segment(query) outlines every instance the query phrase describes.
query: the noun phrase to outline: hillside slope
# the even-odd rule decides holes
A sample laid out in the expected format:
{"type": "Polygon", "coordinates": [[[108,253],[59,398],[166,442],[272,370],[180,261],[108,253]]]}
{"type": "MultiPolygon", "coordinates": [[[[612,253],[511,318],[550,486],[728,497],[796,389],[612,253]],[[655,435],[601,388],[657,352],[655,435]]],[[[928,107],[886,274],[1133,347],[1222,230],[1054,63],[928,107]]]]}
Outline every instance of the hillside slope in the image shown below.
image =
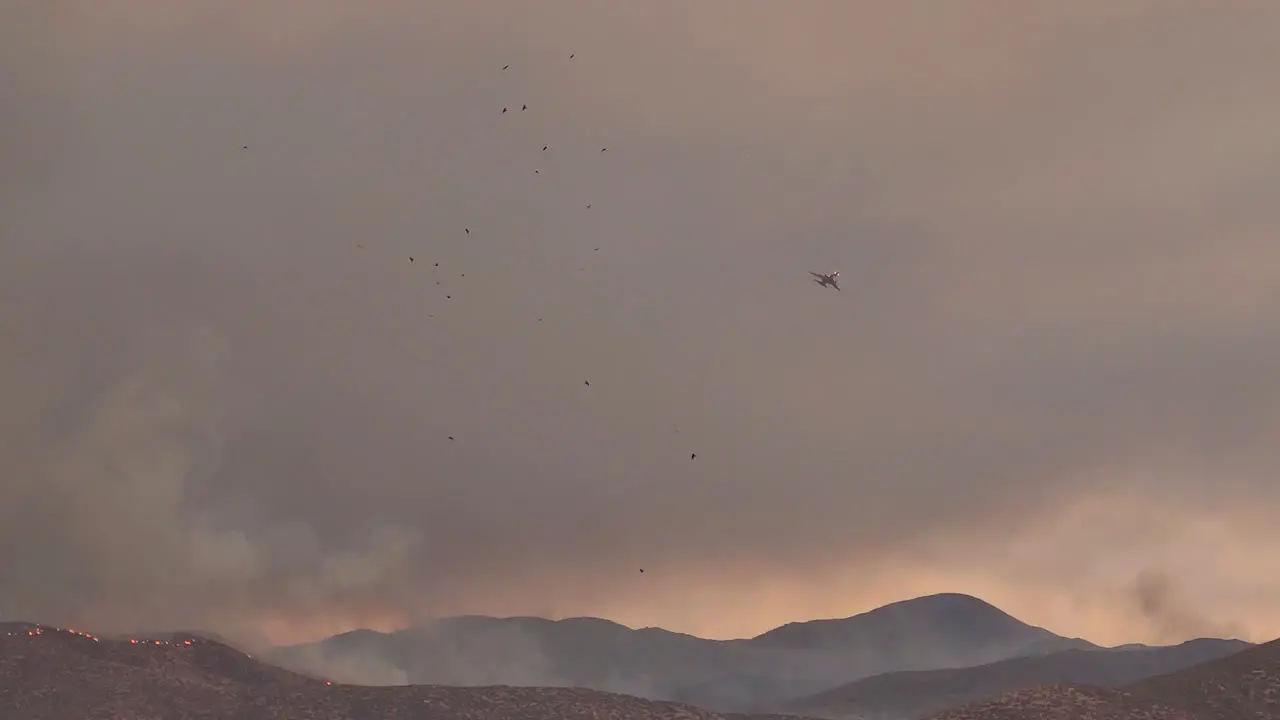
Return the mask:
{"type": "Polygon", "coordinates": [[[0,627],[0,716],[6,720],[117,720],[122,717],[162,720],[346,720],[352,718],[462,720],[769,720],[745,715],[727,716],[691,706],[581,689],[492,687],[470,688],[428,686],[370,687],[338,684],[272,667],[219,642],[197,637],[137,640],[97,638],[90,634],[8,622],[0,627]]]}
{"type": "Polygon", "coordinates": [[[1200,639],[1168,647],[1134,647],[1122,649],[1068,650],[1039,656],[1016,658],[974,667],[884,674],[863,679],[786,704],[787,710],[831,718],[858,718],[862,720],[912,720],[946,708],[1038,685],[1092,685],[1107,688],[1116,688],[1146,678],[1180,670],[1208,660],[1224,657],[1249,647],[1249,643],[1232,640],[1200,639]]]}
{"type": "Polygon", "coordinates": [[[1280,639],[1171,673],[1149,678],[1116,690],[1087,686],[1037,686],[929,715],[929,720],[1280,720],[1280,639]]]}

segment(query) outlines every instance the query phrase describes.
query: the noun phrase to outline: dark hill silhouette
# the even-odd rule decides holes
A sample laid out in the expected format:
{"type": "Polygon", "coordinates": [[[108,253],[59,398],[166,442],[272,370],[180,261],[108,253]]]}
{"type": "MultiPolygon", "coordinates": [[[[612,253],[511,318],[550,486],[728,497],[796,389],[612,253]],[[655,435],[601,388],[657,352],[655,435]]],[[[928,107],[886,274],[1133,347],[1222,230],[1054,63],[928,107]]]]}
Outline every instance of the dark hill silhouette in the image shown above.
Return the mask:
{"type": "Polygon", "coordinates": [[[787,704],[787,710],[831,718],[858,718],[862,720],[913,720],[943,709],[1038,685],[1059,684],[1080,684],[1116,688],[1150,677],[1165,674],[1235,653],[1252,645],[1238,640],[1199,639],[1168,647],[1127,646],[1123,648],[1091,650],[1067,650],[1040,656],[1016,658],[968,668],[888,673],[863,679],[787,704]]]}
{"type": "Polygon", "coordinates": [[[1087,685],[1041,685],[943,711],[930,716],[928,720],[1280,720],[1280,639],[1170,673],[1148,678],[1115,690],[1087,685]]]}
{"type": "Polygon", "coordinates": [[[774,707],[786,699],[814,693],[864,677],[886,672],[971,666],[1009,658],[1079,647],[1097,648],[1082,640],[1065,638],[1020,621],[981,600],[966,595],[941,594],[899,602],[849,618],[792,623],[750,639],[716,641],[655,628],[635,629],[597,618],[576,618],[556,621],[529,617],[505,618],[470,616],[448,618],[388,634],[362,629],[309,644],[275,649],[265,656],[278,664],[361,683],[522,684],[577,686],[690,703],[723,711],[747,711],[774,707]]]}
{"type": "Polygon", "coordinates": [[[1205,720],[1241,720],[1246,718],[1264,720],[1280,717],[1280,639],[1238,652],[1221,659],[1199,664],[1175,673],[1148,678],[1126,687],[1126,691],[1138,697],[1189,709],[1205,720]]]}
{"type": "Polygon", "coordinates": [[[0,718],[7,720],[116,720],[123,717],[156,720],[347,720],[351,718],[459,720],[599,720],[772,720],[768,716],[722,715],[699,708],[583,689],[494,687],[470,688],[420,686],[398,687],[367,687],[338,684],[270,666],[224,644],[198,637],[132,639],[100,638],[90,634],[21,623],[0,624],[0,718]]]}

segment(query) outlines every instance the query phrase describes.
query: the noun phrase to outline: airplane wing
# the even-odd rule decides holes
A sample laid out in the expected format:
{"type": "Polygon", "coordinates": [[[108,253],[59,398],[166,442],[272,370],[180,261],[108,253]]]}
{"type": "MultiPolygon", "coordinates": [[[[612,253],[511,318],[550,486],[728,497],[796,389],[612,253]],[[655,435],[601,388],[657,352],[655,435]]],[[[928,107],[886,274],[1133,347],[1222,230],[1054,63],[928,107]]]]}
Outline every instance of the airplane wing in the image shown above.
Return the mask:
{"type": "Polygon", "coordinates": [[[830,285],[839,291],[840,289],[837,281],[834,278],[830,280],[830,285]]]}
{"type": "Polygon", "coordinates": [[[816,272],[810,271],[810,274],[816,278],[820,278],[819,279],[823,278],[822,274],[816,272]]]}

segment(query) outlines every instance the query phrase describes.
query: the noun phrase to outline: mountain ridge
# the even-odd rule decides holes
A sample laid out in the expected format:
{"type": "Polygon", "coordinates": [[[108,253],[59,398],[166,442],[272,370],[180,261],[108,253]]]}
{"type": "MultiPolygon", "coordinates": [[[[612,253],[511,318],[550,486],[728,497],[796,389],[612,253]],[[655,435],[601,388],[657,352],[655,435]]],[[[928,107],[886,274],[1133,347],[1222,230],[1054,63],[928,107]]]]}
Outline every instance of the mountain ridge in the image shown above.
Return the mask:
{"type": "Polygon", "coordinates": [[[1061,637],[1046,629],[1026,623],[978,598],[958,593],[941,593],[896,602],[852,616],[788,623],[750,638],[708,639],[658,628],[632,628],[611,620],[581,617],[554,620],[529,616],[500,618],[472,615],[448,617],[390,632],[348,632],[310,643],[273,648],[266,656],[278,664],[369,684],[432,683],[470,685],[495,683],[585,687],[693,704],[724,711],[758,710],[884,672],[973,666],[1010,658],[1074,648],[1100,648],[1084,639],[1061,637]]]}
{"type": "MultiPolygon", "coordinates": [[[[443,616],[423,623],[384,631],[363,627],[356,627],[315,640],[279,645],[274,647],[293,647],[310,645],[354,632],[365,631],[382,635],[391,635],[438,623],[461,623],[480,622],[570,624],[585,621],[603,623],[621,629],[638,632],[655,630],[711,642],[728,643],[760,642],[772,639],[794,628],[830,626],[850,621],[877,619],[883,614],[912,607],[921,607],[942,599],[957,601],[961,604],[970,603],[970,608],[992,611],[1016,623],[1044,631],[1051,635],[1081,642],[1093,647],[1104,648],[1109,646],[1099,645],[1081,638],[1070,638],[1059,636],[1044,628],[1026,623],[986,601],[968,594],[947,592],[927,595],[896,601],[848,616],[791,621],[752,636],[731,638],[710,638],[656,626],[633,627],[611,619],[595,616],[573,616],[561,618],[550,618],[533,615],[518,615],[506,616],[475,614],[467,614],[443,616]]],[[[1127,643],[1132,646],[1148,647],[1140,643],[1127,643]]]]}

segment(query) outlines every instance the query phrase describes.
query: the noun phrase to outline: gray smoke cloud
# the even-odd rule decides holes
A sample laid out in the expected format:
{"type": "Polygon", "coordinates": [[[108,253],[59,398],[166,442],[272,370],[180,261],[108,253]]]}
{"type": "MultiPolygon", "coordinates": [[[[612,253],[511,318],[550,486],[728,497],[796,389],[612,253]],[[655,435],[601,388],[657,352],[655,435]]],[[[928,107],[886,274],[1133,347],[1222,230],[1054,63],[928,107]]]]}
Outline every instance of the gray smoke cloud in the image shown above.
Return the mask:
{"type": "Polygon", "coordinates": [[[1135,580],[1134,592],[1141,614],[1152,622],[1161,640],[1176,642],[1189,638],[1210,637],[1239,638],[1248,631],[1225,617],[1211,617],[1185,605],[1168,574],[1160,570],[1148,568],[1139,573],[1135,580]]]}
{"type": "Polygon", "coordinates": [[[0,207],[0,571],[5,615],[112,631],[158,627],[206,628],[253,642],[292,642],[360,626],[390,628],[457,613],[599,616],[715,636],[749,635],[793,619],[851,614],[912,593],[970,591],[1051,630],[1106,642],[1171,638],[1203,628],[1135,605],[1133,580],[1143,567],[1162,567],[1187,614],[1234,623],[1252,640],[1280,634],[1279,533],[1264,511],[1276,504],[1280,304],[1276,67],[1278,10],[1171,2],[1036,4],[998,0],[979,13],[927,4],[769,3],[511,4],[181,3],[12,2],[0,13],[0,207]],[[843,269],[841,293],[813,287],[806,271],[843,269]]]}

